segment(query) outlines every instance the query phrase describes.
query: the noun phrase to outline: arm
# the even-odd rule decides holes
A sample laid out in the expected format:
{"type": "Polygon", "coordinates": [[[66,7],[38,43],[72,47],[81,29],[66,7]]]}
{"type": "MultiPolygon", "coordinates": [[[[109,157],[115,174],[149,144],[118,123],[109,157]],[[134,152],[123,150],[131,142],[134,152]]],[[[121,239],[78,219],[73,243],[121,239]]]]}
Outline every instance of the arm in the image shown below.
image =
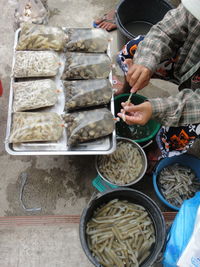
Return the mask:
{"type": "Polygon", "coordinates": [[[181,47],[187,37],[188,33],[188,27],[189,23],[192,19],[192,15],[180,4],[178,8],[170,10],[163,19],[163,20],[153,26],[142,42],[138,46],[138,48],[133,59],[134,63],[129,69],[127,76],[127,80],[131,87],[132,87],[131,92],[135,92],[143,88],[148,84],[150,79],[158,64],[164,60],[173,56],[177,50],[177,49],[181,47]]]}
{"type": "Polygon", "coordinates": [[[171,126],[182,126],[188,124],[200,123],[200,89],[195,90],[197,91],[193,91],[190,89],[184,89],[179,93],[175,96],[171,96],[167,98],[163,98],[151,99],[149,100],[152,106],[152,117],[161,122],[162,125],[171,126]]]}
{"type": "Polygon", "coordinates": [[[143,41],[139,44],[138,48],[134,57],[134,63],[145,66],[153,72],[154,72],[158,64],[162,61],[173,56],[178,47],[181,47],[187,37],[189,20],[191,16],[189,12],[184,8],[181,3],[177,8],[169,11],[165,16],[162,21],[153,26],[143,41]]]}
{"type": "MultiPolygon", "coordinates": [[[[147,123],[149,119],[155,119],[163,125],[168,126],[172,126],[176,127],[179,126],[183,126],[187,124],[200,123],[200,89],[198,89],[194,92],[190,89],[184,89],[175,96],[171,96],[167,98],[159,98],[151,99],[139,105],[134,105],[132,104],[128,105],[124,102],[122,105],[126,113],[126,122],[131,125],[132,124],[139,124],[143,125],[147,123]]],[[[119,117],[123,117],[121,113],[118,113],[119,117]]]]}

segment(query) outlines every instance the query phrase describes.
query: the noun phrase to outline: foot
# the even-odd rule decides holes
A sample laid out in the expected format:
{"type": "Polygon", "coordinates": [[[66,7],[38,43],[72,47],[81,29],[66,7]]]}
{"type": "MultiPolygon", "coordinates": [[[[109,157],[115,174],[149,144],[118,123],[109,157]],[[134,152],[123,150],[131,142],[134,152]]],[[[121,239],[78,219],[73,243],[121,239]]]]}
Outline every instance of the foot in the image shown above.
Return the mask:
{"type": "Polygon", "coordinates": [[[99,28],[106,29],[104,30],[111,31],[117,28],[117,26],[115,22],[115,10],[112,10],[110,11],[101,18],[95,20],[94,22],[97,26],[99,28]]]}

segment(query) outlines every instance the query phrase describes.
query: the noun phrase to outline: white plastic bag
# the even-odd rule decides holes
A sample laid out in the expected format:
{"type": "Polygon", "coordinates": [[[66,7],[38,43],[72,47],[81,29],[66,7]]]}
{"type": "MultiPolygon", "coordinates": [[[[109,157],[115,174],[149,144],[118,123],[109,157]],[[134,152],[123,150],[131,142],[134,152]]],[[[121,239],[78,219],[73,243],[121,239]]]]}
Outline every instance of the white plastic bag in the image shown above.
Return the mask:
{"type": "Polygon", "coordinates": [[[13,105],[13,111],[15,112],[20,111],[31,110],[40,108],[44,107],[53,106],[57,102],[58,94],[56,85],[54,81],[50,79],[43,79],[41,80],[30,81],[24,82],[17,82],[13,83],[14,98],[13,105]]]}
{"type": "Polygon", "coordinates": [[[65,110],[71,110],[93,106],[103,105],[109,103],[112,96],[112,88],[110,83],[108,79],[96,79],[94,80],[87,80],[69,81],[65,81],[63,82],[65,89],[65,110]]]}
{"type": "Polygon", "coordinates": [[[57,73],[59,68],[59,58],[55,51],[17,51],[15,57],[14,73],[14,77],[18,78],[37,77],[51,77],[56,76],[57,73]]]}
{"type": "Polygon", "coordinates": [[[38,141],[56,141],[60,139],[63,133],[63,122],[61,118],[57,113],[51,112],[18,112],[13,114],[13,118],[12,129],[9,140],[10,143],[33,142],[38,141]]]}
{"type": "Polygon", "coordinates": [[[187,246],[183,252],[177,264],[180,267],[200,267],[200,206],[199,206],[196,217],[194,229],[193,233],[189,242],[187,246]]]}
{"type": "Polygon", "coordinates": [[[108,78],[109,75],[111,70],[111,63],[110,59],[107,54],[101,53],[103,54],[97,53],[83,53],[73,52],[69,52],[67,53],[66,54],[66,60],[64,72],[62,76],[62,79],[68,79],[72,80],[81,79],[97,79],[108,78]]]}
{"type": "MultiPolygon", "coordinates": [[[[200,191],[195,194],[195,196],[189,199],[185,200],[181,206],[181,207],[175,218],[168,234],[167,242],[165,250],[163,255],[163,259],[162,263],[164,267],[177,267],[177,263],[187,246],[190,240],[193,233],[195,227],[195,223],[197,216],[197,212],[199,208],[200,204],[200,191]]],[[[193,168],[195,165],[195,170],[198,172],[199,169],[197,168],[196,164],[200,164],[197,161],[193,160],[193,168]]],[[[188,267],[190,267],[190,265],[185,265],[188,267]]],[[[199,266],[197,265],[191,265],[192,266],[199,266]]]]}
{"type": "Polygon", "coordinates": [[[63,31],[60,27],[55,27],[43,25],[39,25],[27,23],[25,24],[24,24],[21,30],[19,39],[16,50],[47,50],[62,51],[64,48],[65,35],[63,31]]]}
{"type": "Polygon", "coordinates": [[[19,3],[18,7],[15,13],[15,20],[16,28],[20,27],[20,24],[26,22],[28,22],[38,24],[46,24],[48,21],[48,13],[47,9],[44,6],[41,0],[20,0],[19,3]]]}
{"type": "Polygon", "coordinates": [[[68,41],[66,44],[67,51],[86,52],[103,52],[101,53],[106,52],[106,51],[108,47],[108,42],[109,36],[107,32],[105,30],[101,29],[82,28],[72,29],[66,29],[65,32],[67,33],[68,37],[68,41]]]}
{"type": "Polygon", "coordinates": [[[67,133],[68,145],[76,145],[79,143],[84,142],[106,136],[112,133],[115,127],[115,123],[114,122],[112,113],[106,108],[101,108],[97,109],[85,111],[63,114],[62,116],[67,125],[66,129],[67,133]]]}

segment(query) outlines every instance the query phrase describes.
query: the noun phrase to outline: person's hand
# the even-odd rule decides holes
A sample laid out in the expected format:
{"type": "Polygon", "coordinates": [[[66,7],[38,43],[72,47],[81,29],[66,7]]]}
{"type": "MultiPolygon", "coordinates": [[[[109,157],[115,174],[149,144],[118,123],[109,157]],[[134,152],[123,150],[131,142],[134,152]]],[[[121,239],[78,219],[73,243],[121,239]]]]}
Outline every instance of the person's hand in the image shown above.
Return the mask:
{"type": "Polygon", "coordinates": [[[130,125],[137,124],[141,125],[145,125],[151,118],[152,114],[152,107],[150,102],[146,101],[144,103],[137,105],[135,105],[131,103],[122,103],[123,110],[122,108],[120,113],[117,114],[120,118],[125,119],[125,122],[130,125]]]}
{"type": "Polygon", "coordinates": [[[152,74],[151,70],[146,67],[142,65],[135,64],[131,64],[128,62],[127,61],[128,68],[128,72],[126,76],[126,79],[129,84],[132,88],[130,92],[134,93],[139,90],[145,87],[149,82],[152,75],[152,74]]]}

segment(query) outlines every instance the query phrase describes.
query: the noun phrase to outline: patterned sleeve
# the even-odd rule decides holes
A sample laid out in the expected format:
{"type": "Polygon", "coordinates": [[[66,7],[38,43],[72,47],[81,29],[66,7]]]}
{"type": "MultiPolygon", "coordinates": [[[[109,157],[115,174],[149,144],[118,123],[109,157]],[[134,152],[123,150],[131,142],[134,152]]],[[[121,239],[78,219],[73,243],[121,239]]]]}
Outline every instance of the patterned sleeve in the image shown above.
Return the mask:
{"type": "Polygon", "coordinates": [[[160,122],[162,125],[167,126],[174,126],[172,127],[183,126],[189,124],[200,123],[200,89],[195,90],[197,91],[193,91],[190,89],[184,89],[175,96],[171,96],[167,98],[161,98],[149,99],[150,103],[152,104],[153,114],[152,118],[160,122]]]}
{"type": "Polygon", "coordinates": [[[177,48],[181,46],[187,36],[187,29],[189,13],[181,3],[176,9],[170,10],[160,22],[153,26],[143,41],[139,44],[138,48],[134,57],[134,63],[143,65],[150,69],[150,70],[154,72],[158,64],[164,60],[169,58],[173,56],[177,49],[177,48]]]}

